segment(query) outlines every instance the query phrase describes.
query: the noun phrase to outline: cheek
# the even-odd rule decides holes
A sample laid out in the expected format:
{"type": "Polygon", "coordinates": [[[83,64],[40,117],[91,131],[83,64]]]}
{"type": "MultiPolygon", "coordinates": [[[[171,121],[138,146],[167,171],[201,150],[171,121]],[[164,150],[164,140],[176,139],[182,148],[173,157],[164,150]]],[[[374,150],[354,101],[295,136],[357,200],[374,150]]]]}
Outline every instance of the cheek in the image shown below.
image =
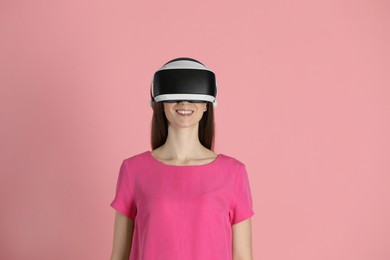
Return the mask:
{"type": "Polygon", "coordinates": [[[202,109],[201,112],[200,110],[197,116],[200,121],[202,119],[205,112],[204,113],[202,109]]]}
{"type": "Polygon", "coordinates": [[[166,110],[165,116],[166,114],[167,119],[172,120],[174,118],[175,114],[172,113],[175,113],[169,110],[166,110]]]}
{"type": "Polygon", "coordinates": [[[173,107],[169,104],[165,103],[164,106],[164,112],[166,115],[171,114],[175,112],[172,108],[173,107]]]}
{"type": "Polygon", "coordinates": [[[169,110],[173,108],[175,105],[175,103],[167,102],[163,102],[164,108],[165,110],[169,110]]]}

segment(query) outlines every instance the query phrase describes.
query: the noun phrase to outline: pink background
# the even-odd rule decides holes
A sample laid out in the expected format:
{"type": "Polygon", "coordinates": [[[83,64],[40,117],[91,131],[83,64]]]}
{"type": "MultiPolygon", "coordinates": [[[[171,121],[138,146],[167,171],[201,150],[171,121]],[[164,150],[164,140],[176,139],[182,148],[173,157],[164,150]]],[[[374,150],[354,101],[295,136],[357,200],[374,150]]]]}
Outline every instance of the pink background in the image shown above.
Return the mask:
{"type": "Polygon", "coordinates": [[[9,1],[0,2],[0,114],[1,118],[0,243],[0,259],[15,260],[41,260],[108,259],[111,251],[114,219],[114,210],[109,207],[114,195],[116,180],[122,159],[150,149],[149,138],[152,111],[149,105],[149,84],[154,71],[171,58],[189,56],[200,60],[216,71],[219,86],[218,105],[216,112],[216,151],[236,157],[247,165],[254,201],[253,233],[254,259],[325,260],[390,260],[390,101],[390,4],[386,1],[373,0],[357,1],[252,1],[239,4],[235,1],[48,1],[9,1]]]}

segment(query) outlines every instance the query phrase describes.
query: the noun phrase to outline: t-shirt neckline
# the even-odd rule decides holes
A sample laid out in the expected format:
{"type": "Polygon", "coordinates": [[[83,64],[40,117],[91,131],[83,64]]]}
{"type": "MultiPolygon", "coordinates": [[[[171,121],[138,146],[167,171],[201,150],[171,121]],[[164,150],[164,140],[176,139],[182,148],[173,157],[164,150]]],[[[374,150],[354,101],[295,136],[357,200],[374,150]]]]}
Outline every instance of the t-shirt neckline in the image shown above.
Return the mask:
{"type": "Polygon", "coordinates": [[[146,152],[147,153],[151,160],[158,164],[162,165],[166,167],[179,168],[190,168],[201,167],[205,167],[210,166],[214,164],[219,160],[222,155],[221,153],[218,154],[216,158],[212,161],[208,163],[204,164],[194,165],[173,165],[167,164],[155,158],[152,154],[150,150],[146,152]]]}

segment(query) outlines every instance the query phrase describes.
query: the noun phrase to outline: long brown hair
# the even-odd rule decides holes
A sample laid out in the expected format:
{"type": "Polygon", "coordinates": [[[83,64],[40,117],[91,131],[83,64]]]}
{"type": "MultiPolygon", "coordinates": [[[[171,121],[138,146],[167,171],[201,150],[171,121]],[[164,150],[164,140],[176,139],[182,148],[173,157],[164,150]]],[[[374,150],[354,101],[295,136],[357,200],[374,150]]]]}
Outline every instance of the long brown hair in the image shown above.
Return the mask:
{"type": "MultiPolygon", "coordinates": [[[[165,115],[163,102],[153,102],[153,115],[151,125],[151,146],[153,150],[159,147],[165,143],[168,135],[168,121],[165,115]]],[[[204,112],[202,117],[199,123],[198,135],[200,143],[208,149],[213,150],[214,142],[214,108],[212,102],[207,102],[207,111],[204,112]]]]}

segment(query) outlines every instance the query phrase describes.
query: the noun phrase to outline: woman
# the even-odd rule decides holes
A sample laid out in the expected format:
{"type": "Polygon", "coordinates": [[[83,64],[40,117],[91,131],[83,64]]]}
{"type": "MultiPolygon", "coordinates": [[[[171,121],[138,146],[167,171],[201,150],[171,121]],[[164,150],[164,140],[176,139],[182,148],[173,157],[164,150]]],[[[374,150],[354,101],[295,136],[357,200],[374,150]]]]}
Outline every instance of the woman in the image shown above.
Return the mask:
{"type": "Polygon", "coordinates": [[[177,58],[168,62],[155,73],[151,90],[153,112],[151,141],[153,150],[137,154],[122,161],[119,173],[115,197],[111,205],[116,210],[113,246],[110,260],[156,260],[228,260],[232,259],[249,260],[253,259],[252,252],[251,218],[254,214],[248,176],[244,164],[235,158],[213,152],[214,128],[214,113],[217,89],[214,73],[200,62],[190,58],[177,58]]]}

